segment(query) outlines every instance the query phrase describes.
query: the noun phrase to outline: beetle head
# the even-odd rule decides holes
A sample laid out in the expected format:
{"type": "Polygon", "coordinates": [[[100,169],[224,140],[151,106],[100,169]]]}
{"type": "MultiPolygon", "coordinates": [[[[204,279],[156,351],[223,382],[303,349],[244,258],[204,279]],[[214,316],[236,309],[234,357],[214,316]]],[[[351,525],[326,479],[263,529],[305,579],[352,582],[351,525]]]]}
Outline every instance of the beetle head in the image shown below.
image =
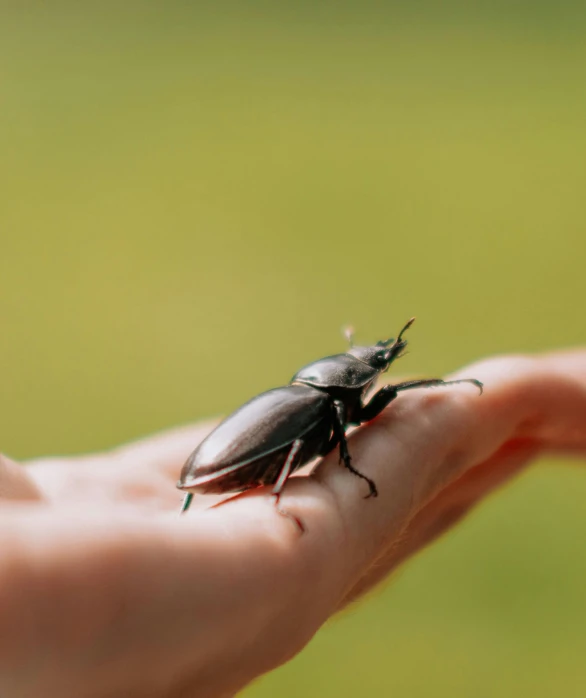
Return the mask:
{"type": "Polygon", "coordinates": [[[397,337],[379,341],[373,346],[368,347],[352,346],[347,353],[357,358],[365,363],[382,372],[387,370],[393,361],[401,356],[408,342],[403,337],[404,332],[413,324],[415,318],[411,318],[402,329],[397,337]]]}

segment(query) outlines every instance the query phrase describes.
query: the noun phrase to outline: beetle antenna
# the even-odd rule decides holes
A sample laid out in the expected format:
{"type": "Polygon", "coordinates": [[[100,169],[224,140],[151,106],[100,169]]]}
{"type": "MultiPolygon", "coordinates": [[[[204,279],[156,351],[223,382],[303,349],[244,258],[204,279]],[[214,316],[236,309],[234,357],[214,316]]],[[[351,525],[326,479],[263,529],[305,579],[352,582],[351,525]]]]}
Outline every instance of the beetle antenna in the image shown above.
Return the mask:
{"type": "Polygon", "coordinates": [[[184,514],[188,509],[192,501],[193,497],[193,493],[187,493],[185,496],[180,513],[180,515],[184,514]]]}
{"type": "Polygon", "coordinates": [[[354,346],[354,328],[351,326],[347,326],[343,328],[343,333],[351,348],[354,346]]]}
{"type": "Polygon", "coordinates": [[[412,317],[405,325],[400,332],[396,340],[397,344],[402,341],[402,337],[406,330],[410,328],[414,322],[416,318],[412,317]]]}

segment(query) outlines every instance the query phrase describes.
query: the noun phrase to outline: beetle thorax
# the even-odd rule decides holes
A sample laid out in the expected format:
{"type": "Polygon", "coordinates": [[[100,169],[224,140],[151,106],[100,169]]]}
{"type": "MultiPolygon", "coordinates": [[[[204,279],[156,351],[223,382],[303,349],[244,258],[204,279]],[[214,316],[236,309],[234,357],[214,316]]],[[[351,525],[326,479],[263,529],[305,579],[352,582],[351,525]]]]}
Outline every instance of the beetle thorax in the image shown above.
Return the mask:
{"type": "Polygon", "coordinates": [[[292,382],[309,385],[336,395],[341,391],[351,391],[360,393],[364,387],[376,379],[380,371],[367,363],[352,355],[346,353],[327,357],[308,365],[302,369],[293,377],[292,382]]]}

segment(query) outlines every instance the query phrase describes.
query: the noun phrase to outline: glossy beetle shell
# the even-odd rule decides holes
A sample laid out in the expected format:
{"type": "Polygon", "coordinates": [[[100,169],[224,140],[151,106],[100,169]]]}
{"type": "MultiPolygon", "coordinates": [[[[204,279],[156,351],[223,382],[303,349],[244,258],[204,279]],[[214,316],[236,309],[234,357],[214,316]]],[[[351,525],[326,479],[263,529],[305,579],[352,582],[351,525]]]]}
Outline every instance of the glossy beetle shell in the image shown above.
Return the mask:
{"type": "Polygon", "coordinates": [[[366,386],[376,379],[380,372],[375,368],[346,353],[323,358],[303,368],[294,375],[292,382],[298,381],[310,385],[322,388],[330,388],[359,389],[366,386]]]}
{"type": "Polygon", "coordinates": [[[303,447],[297,455],[293,470],[314,457],[323,453],[330,439],[333,417],[330,400],[326,393],[305,385],[291,385],[266,392],[254,398],[240,408],[220,424],[195,450],[184,465],[178,485],[179,489],[202,493],[218,493],[239,491],[275,482],[294,441],[303,438],[303,447]]]}

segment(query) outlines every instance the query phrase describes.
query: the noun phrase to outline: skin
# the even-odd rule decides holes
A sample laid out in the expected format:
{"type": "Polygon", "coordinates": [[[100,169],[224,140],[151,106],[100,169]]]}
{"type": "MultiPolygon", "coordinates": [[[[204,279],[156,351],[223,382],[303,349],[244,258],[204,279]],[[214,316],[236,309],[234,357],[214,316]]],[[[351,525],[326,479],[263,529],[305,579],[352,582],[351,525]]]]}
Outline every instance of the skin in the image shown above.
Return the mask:
{"type": "Polygon", "coordinates": [[[163,697],[178,698],[231,696],[256,677],[282,664],[299,652],[330,616],[371,589],[403,562],[441,535],[498,487],[507,482],[541,454],[552,452],[580,455],[586,454],[586,349],[534,357],[501,357],[470,366],[452,377],[476,377],[485,383],[485,395],[466,385],[409,392],[399,397],[376,419],[350,436],[350,449],[356,465],[377,482],[380,497],[364,501],[365,484],[338,464],[336,453],[323,460],[310,477],[294,477],[287,485],[281,504],[302,519],[308,531],[302,536],[290,520],[277,514],[265,489],[256,491],[206,511],[213,498],[196,498],[196,505],[183,518],[177,514],[182,496],[174,486],[184,459],[213,425],[199,425],[162,434],[111,452],[80,458],[48,458],[31,462],[26,469],[3,457],[0,462],[0,694],[14,698],[163,697]]]}

